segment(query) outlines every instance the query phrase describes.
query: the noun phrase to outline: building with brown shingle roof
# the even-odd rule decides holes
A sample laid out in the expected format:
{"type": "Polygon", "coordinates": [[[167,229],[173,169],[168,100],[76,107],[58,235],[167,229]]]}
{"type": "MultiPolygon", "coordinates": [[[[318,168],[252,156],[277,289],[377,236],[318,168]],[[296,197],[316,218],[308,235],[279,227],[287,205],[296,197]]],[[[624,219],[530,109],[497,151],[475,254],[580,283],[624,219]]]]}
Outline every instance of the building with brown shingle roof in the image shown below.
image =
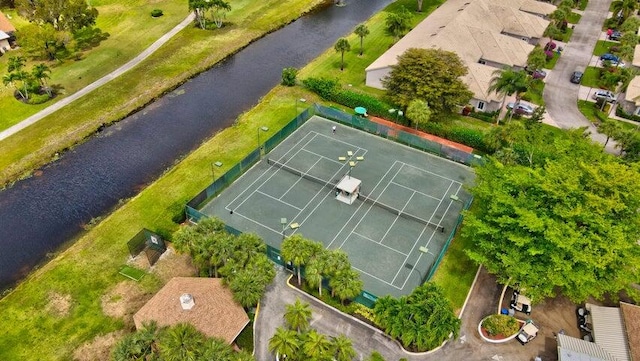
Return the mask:
{"type": "Polygon", "coordinates": [[[0,31],[1,31],[11,36],[16,30],[14,26],[13,26],[5,15],[0,11],[0,31]]]}
{"type": "Polygon", "coordinates": [[[143,324],[155,320],[160,327],[171,326],[182,323],[190,323],[198,330],[208,337],[217,337],[231,344],[249,322],[249,318],[243,308],[233,300],[232,291],[222,285],[222,279],[216,278],[174,277],[134,315],[134,321],[137,329],[143,328],[143,324]]]}

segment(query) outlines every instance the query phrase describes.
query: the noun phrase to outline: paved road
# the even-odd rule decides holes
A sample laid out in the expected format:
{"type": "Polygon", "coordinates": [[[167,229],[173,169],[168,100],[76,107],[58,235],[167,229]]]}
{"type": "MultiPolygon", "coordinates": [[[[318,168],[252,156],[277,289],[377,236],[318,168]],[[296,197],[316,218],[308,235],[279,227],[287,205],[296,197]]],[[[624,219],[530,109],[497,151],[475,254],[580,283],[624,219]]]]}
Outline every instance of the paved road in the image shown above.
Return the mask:
{"type": "MultiPolygon", "coordinates": [[[[567,129],[587,127],[592,135],[592,140],[605,144],[606,136],[598,133],[596,128],[582,115],[577,106],[579,86],[569,81],[571,74],[576,67],[586,68],[593,56],[593,50],[601,32],[602,25],[607,16],[609,7],[612,0],[590,0],[579,23],[575,28],[571,40],[565,48],[553,71],[547,77],[545,89],[543,94],[548,114],[560,128],[567,129]]],[[[608,141],[607,152],[616,153],[613,141],[608,141]]]]}
{"type": "Polygon", "coordinates": [[[144,60],[152,54],[176,34],[188,25],[193,22],[195,16],[192,12],[180,23],[167,33],[157,40],[150,46],[137,56],[119,68],[92,83],[75,93],[48,107],[5,130],[0,133],[0,141],[37,122],[43,118],[55,112],[65,106],[80,98],[112,80],[118,77],[134,67],[144,60]]]}
{"type": "Polygon", "coordinates": [[[387,361],[396,361],[404,357],[410,361],[426,360],[441,361],[477,360],[529,361],[539,355],[545,360],[552,360],[557,358],[557,345],[552,333],[562,328],[569,331],[573,337],[579,337],[574,314],[574,305],[564,299],[551,299],[536,307],[533,315],[541,327],[541,334],[525,347],[514,341],[503,344],[492,344],[484,341],[478,336],[477,325],[483,317],[496,312],[502,287],[497,285],[495,277],[483,270],[479,273],[462,316],[460,338],[429,354],[413,355],[404,351],[393,341],[379,331],[331,308],[294,288],[289,287],[286,283],[289,273],[279,270],[275,280],[269,287],[261,303],[255,327],[255,360],[264,361],[274,360],[274,356],[268,351],[268,342],[277,327],[284,325],[283,317],[285,305],[295,302],[296,297],[310,304],[313,312],[312,327],[324,334],[334,336],[342,333],[351,339],[358,355],[355,360],[363,360],[374,350],[380,352],[387,361]]]}

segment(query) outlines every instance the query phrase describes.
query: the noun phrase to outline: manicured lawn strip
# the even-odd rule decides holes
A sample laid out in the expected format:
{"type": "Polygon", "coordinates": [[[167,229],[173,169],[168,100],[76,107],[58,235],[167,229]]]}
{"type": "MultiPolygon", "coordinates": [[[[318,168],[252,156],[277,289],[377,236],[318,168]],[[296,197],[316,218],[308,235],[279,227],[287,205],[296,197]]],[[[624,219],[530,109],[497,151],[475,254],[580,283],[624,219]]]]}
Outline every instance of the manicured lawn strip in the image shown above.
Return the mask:
{"type": "Polygon", "coordinates": [[[568,15],[567,19],[568,23],[572,24],[576,24],[580,21],[581,17],[581,15],[577,13],[573,12],[572,12],[568,15]]]}
{"type": "Polygon", "coordinates": [[[606,117],[610,121],[618,122],[621,127],[627,130],[636,130],[638,126],[635,124],[613,118],[608,117],[602,112],[597,107],[595,103],[583,100],[578,100],[578,107],[580,111],[587,119],[593,123],[597,123],[601,122],[596,113],[600,113],[602,117],[606,117]]]}
{"type": "Polygon", "coordinates": [[[561,41],[568,43],[569,42],[573,32],[573,29],[569,28],[567,28],[565,32],[561,41]]]}
{"type": "Polygon", "coordinates": [[[437,270],[432,279],[432,281],[441,286],[444,290],[445,296],[449,299],[457,315],[460,312],[471,286],[478,266],[466,255],[465,250],[473,246],[473,239],[462,237],[460,229],[449,247],[437,270]]]}
{"type": "Polygon", "coordinates": [[[588,4],[588,0],[580,0],[579,7],[578,5],[579,10],[580,10],[584,11],[586,8],[588,4]]]}
{"type": "Polygon", "coordinates": [[[341,55],[332,48],[329,49],[300,71],[299,78],[303,79],[307,77],[323,77],[333,79],[337,79],[345,86],[351,85],[354,89],[374,95],[383,95],[384,91],[365,86],[365,68],[386,51],[393,45],[393,38],[385,33],[385,19],[389,12],[398,10],[403,5],[413,13],[412,27],[416,26],[444,1],[440,0],[424,0],[423,5],[423,13],[415,13],[416,5],[415,1],[409,0],[400,0],[390,4],[387,8],[373,16],[365,23],[371,33],[363,39],[363,55],[360,57],[360,38],[353,33],[346,37],[350,44],[352,50],[344,54],[344,71],[340,71],[341,55]]]}
{"type": "MultiPolygon", "coordinates": [[[[210,164],[213,156],[224,164],[219,175],[239,161],[255,147],[255,130],[260,124],[270,127],[267,137],[291,120],[296,97],[307,97],[311,103],[318,100],[313,95],[300,93],[297,89],[276,88],[255,108],[244,114],[235,126],[226,129],[207,142],[135,197],[126,202],[94,228],[89,230],[64,252],[34,273],[13,292],[0,301],[0,316],[3,326],[3,333],[0,339],[0,360],[55,360],[68,359],[75,348],[99,335],[124,328],[123,321],[105,316],[101,310],[101,296],[119,282],[132,282],[118,274],[118,270],[128,257],[126,242],[144,227],[165,234],[170,234],[178,227],[170,219],[180,213],[186,202],[211,182],[210,164]],[[49,292],[71,295],[73,306],[69,315],[61,317],[47,310],[49,292]]],[[[147,274],[139,284],[154,293],[162,284],[153,274],[147,274]]]]}
{"type": "Polygon", "coordinates": [[[543,81],[532,81],[531,85],[529,89],[526,93],[526,97],[529,102],[539,105],[545,105],[543,97],[543,92],[545,84],[543,81]]]}
{"type": "Polygon", "coordinates": [[[547,60],[547,61],[544,67],[546,69],[553,69],[555,66],[560,55],[557,54],[557,52],[554,52],[553,58],[547,60]]]}
{"type": "Polygon", "coordinates": [[[598,88],[599,88],[599,80],[600,76],[601,68],[593,67],[587,67],[584,73],[581,83],[581,85],[589,87],[598,88]]]}
{"type": "Polygon", "coordinates": [[[620,44],[612,41],[598,40],[594,49],[594,50],[593,54],[599,56],[603,54],[611,52],[609,50],[610,46],[615,46],[620,44]]]}
{"type": "MultiPolygon", "coordinates": [[[[127,62],[184,19],[188,14],[187,4],[183,1],[175,0],[162,0],[151,2],[139,0],[103,0],[92,2],[99,12],[97,27],[111,35],[97,47],[84,52],[82,60],[67,59],[63,63],[47,62],[52,71],[49,83],[63,86],[63,93],[53,101],[38,105],[27,105],[13,99],[13,89],[2,86],[0,90],[0,130],[5,129],[87,85],[127,62]],[[162,8],[165,14],[159,18],[151,18],[150,13],[153,8],[162,8]]],[[[0,74],[5,74],[8,57],[24,55],[22,51],[18,49],[0,58],[0,74]]],[[[18,20],[14,25],[18,30],[28,23],[14,11],[10,11],[12,22],[18,20]]],[[[42,61],[29,61],[26,66],[27,71],[31,69],[32,65],[42,61]]]]}
{"type": "MultiPolygon", "coordinates": [[[[190,77],[210,67],[228,55],[235,52],[278,26],[297,18],[300,14],[315,5],[301,0],[286,4],[273,0],[263,2],[251,2],[244,12],[238,12],[236,17],[226,17],[235,24],[213,32],[189,27],[177,35],[149,58],[123,76],[116,79],[91,93],[71,106],[66,107],[2,142],[3,151],[0,155],[0,185],[15,181],[16,178],[28,176],[32,170],[50,161],[53,155],[63,149],[72,147],[94,132],[103,124],[107,124],[122,118],[178,85],[190,77]]],[[[316,0],[315,4],[323,1],[316,0]]]]}

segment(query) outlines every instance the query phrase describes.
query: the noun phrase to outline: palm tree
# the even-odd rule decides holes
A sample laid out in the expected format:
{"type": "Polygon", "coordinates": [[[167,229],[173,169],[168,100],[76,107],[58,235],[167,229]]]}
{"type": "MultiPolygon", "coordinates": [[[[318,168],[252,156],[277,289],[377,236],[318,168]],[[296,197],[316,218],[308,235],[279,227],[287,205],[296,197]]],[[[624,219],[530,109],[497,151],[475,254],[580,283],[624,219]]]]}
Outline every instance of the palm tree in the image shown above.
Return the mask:
{"type": "Polygon", "coordinates": [[[287,323],[291,329],[294,329],[298,332],[305,330],[309,327],[309,323],[311,318],[312,312],[308,303],[302,303],[298,297],[294,304],[288,304],[285,311],[284,318],[287,323]]]}
{"type": "Polygon", "coordinates": [[[555,39],[557,38],[561,38],[563,36],[563,32],[554,23],[550,23],[543,33],[543,36],[549,37],[549,41],[551,42],[555,39]]]}
{"type": "Polygon", "coordinates": [[[343,71],[344,67],[344,55],[345,51],[350,51],[350,45],[347,39],[343,38],[339,38],[334,47],[335,51],[341,53],[341,71],[343,71]]]}
{"type": "Polygon", "coordinates": [[[16,85],[16,81],[20,80],[16,73],[8,73],[3,76],[3,84],[6,86],[14,88],[18,93],[23,100],[25,97],[20,88],[16,85]]]}
{"type": "Polygon", "coordinates": [[[630,17],[636,10],[638,6],[637,0],[618,0],[611,3],[611,8],[614,16],[620,15],[618,22],[620,24],[626,19],[630,17]]]}
{"type": "Polygon", "coordinates": [[[360,39],[360,51],[359,55],[362,56],[363,52],[363,38],[370,34],[368,27],[364,24],[360,24],[355,28],[354,32],[360,39]]]}
{"type": "Polygon", "coordinates": [[[340,299],[343,305],[346,299],[350,299],[355,297],[361,293],[363,287],[363,283],[360,279],[360,276],[358,272],[352,269],[347,270],[342,272],[331,278],[330,283],[331,288],[333,293],[340,299]]]}
{"type": "Polygon", "coordinates": [[[357,354],[352,345],[352,341],[344,335],[340,334],[332,339],[332,346],[333,356],[336,361],[351,361],[357,354]]]}
{"type": "Polygon", "coordinates": [[[205,337],[190,324],[179,324],[168,329],[163,336],[159,346],[161,359],[164,361],[195,361],[200,359],[200,351],[205,342],[205,337]]]}
{"type": "MultiPolygon", "coordinates": [[[[514,106],[514,111],[520,99],[520,94],[527,91],[528,83],[527,74],[522,71],[517,71],[512,68],[494,70],[493,75],[490,81],[490,85],[488,91],[503,95],[503,97],[500,109],[502,109],[504,105],[507,96],[510,96],[516,93],[516,103],[514,106]]],[[[499,114],[498,116],[498,123],[499,121],[499,114]]]]}
{"type": "Polygon", "coordinates": [[[215,338],[210,338],[212,339],[207,339],[201,349],[201,359],[206,360],[231,360],[235,352],[233,350],[226,342],[221,339],[215,338]]]}
{"type": "Polygon", "coordinates": [[[606,120],[608,121],[603,121],[598,127],[598,131],[603,134],[607,136],[603,147],[607,147],[606,146],[611,138],[616,138],[616,136],[620,133],[621,129],[620,125],[616,121],[606,120]]]}
{"type": "Polygon", "coordinates": [[[289,356],[294,357],[298,352],[300,348],[300,344],[297,335],[295,331],[290,330],[280,327],[278,327],[273,337],[269,341],[268,347],[271,352],[281,355],[281,360],[286,360],[289,356]]]}
{"type": "Polygon", "coordinates": [[[224,266],[233,255],[234,253],[234,246],[235,236],[231,235],[227,233],[220,233],[213,236],[212,248],[210,251],[211,258],[210,262],[213,266],[214,270],[214,274],[216,278],[219,277],[218,272],[220,266],[224,266]]]}
{"type": "Polygon", "coordinates": [[[242,233],[236,238],[235,243],[235,248],[234,257],[242,268],[246,267],[256,255],[260,254],[264,254],[266,251],[266,245],[258,235],[251,233],[242,233]]]}
{"type": "Polygon", "coordinates": [[[321,359],[326,359],[332,346],[330,341],[326,337],[325,335],[319,333],[315,330],[311,329],[307,334],[304,343],[302,347],[306,356],[310,359],[316,360],[321,359]]]}
{"type": "Polygon", "coordinates": [[[23,68],[26,62],[26,59],[22,56],[18,56],[16,57],[10,57],[8,60],[7,66],[7,70],[8,72],[19,71],[23,68]]]}
{"type": "Polygon", "coordinates": [[[297,234],[296,234],[287,238],[282,242],[281,249],[281,254],[285,261],[290,262],[297,268],[298,285],[301,286],[301,267],[309,262],[313,256],[321,250],[322,246],[317,243],[304,238],[297,234]]]}
{"type": "Polygon", "coordinates": [[[234,300],[245,308],[255,307],[264,293],[265,285],[259,282],[255,274],[251,271],[241,270],[233,277],[228,287],[232,290],[234,300]]]}
{"type": "Polygon", "coordinates": [[[318,287],[319,296],[322,297],[322,284],[323,278],[322,271],[324,267],[321,263],[321,259],[318,257],[314,257],[305,268],[305,279],[309,285],[309,286],[314,287],[318,287]]]}
{"type": "Polygon", "coordinates": [[[51,90],[48,86],[46,79],[49,79],[50,68],[46,64],[41,63],[34,66],[32,70],[32,75],[39,83],[49,96],[51,98],[51,90]]]}

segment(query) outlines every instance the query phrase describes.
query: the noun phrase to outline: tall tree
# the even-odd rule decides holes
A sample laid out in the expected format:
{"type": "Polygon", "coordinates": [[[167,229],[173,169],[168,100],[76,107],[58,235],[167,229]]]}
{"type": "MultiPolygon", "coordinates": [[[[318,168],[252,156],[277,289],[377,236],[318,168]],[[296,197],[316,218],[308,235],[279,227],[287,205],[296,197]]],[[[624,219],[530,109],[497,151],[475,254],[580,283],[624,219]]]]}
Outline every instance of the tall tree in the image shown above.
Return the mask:
{"type": "Polygon", "coordinates": [[[333,357],[335,361],[350,361],[354,359],[357,355],[357,354],[353,347],[351,340],[344,335],[340,334],[332,339],[332,349],[333,357]]]}
{"type": "Polygon", "coordinates": [[[355,28],[354,33],[359,37],[360,41],[360,51],[359,55],[362,56],[363,54],[363,40],[370,32],[368,28],[365,24],[360,24],[355,28]]]}
{"type": "Polygon", "coordinates": [[[407,117],[414,123],[416,130],[419,126],[423,126],[427,124],[431,118],[432,112],[428,105],[424,100],[417,99],[410,102],[406,112],[407,117]]]}
{"type": "Polygon", "coordinates": [[[412,100],[419,99],[425,101],[431,109],[433,117],[441,119],[450,114],[461,105],[467,104],[473,95],[464,82],[459,78],[467,74],[468,70],[460,58],[455,53],[438,49],[423,49],[411,48],[398,57],[398,63],[392,67],[388,77],[384,78],[382,82],[392,102],[406,108],[412,100]]]}
{"type": "Polygon", "coordinates": [[[563,35],[563,33],[561,29],[557,27],[554,23],[550,23],[542,35],[548,37],[550,42],[551,42],[555,39],[560,39],[563,35]]]}
{"type": "Polygon", "coordinates": [[[319,257],[315,257],[310,260],[308,264],[305,268],[305,279],[310,287],[318,287],[318,291],[320,298],[322,295],[322,291],[323,273],[327,267],[322,262],[323,259],[319,257]]]}
{"type": "Polygon", "coordinates": [[[159,337],[159,330],[155,322],[143,324],[143,328],[132,334],[126,335],[124,339],[117,343],[112,352],[112,357],[114,361],[124,361],[139,360],[141,361],[149,359],[153,357],[159,337]]]}
{"type": "Polygon", "coordinates": [[[295,357],[298,353],[301,346],[297,336],[296,332],[282,327],[278,327],[274,335],[269,341],[268,347],[270,351],[279,355],[281,360],[286,360],[295,359],[295,357]]]}
{"type": "Polygon", "coordinates": [[[341,71],[343,71],[344,67],[344,53],[350,51],[351,48],[349,43],[347,39],[343,38],[339,38],[334,46],[335,51],[339,53],[341,53],[341,71]]]}
{"type": "Polygon", "coordinates": [[[306,330],[309,326],[312,313],[311,309],[308,303],[302,303],[297,297],[295,303],[286,305],[285,310],[284,318],[290,328],[295,330],[299,332],[306,330]]]}
{"type": "Polygon", "coordinates": [[[511,115],[515,110],[521,98],[521,94],[527,91],[528,87],[528,79],[527,74],[523,71],[517,71],[512,68],[506,68],[504,69],[498,69],[493,72],[493,76],[490,81],[488,91],[503,95],[501,106],[501,110],[504,105],[507,96],[516,95],[516,101],[513,109],[511,115]]]}
{"type": "Polygon", "coordinates": [[[162,337],[159,347],[162,360],[167,361],[196,361],[200,359],[200,352],[205,342],[205,337],[190,324],[177,324],[169,329],[162,337]]]}
{"type": "Polygon", "coordinates": [[[396,41],[403,36],[406,31],[410,29],[411,24],[411,20],[413,16],[403,5],[398,12],[392,12],[387,14],[385,21],[386,30],[389,35],[393,36],[396,41]]]}
{"type": "Polygon", "coordinates": [[[206,0],[189,0],[188,2],[189,10],[194,12],[195,16],[195,20],[198,24],[201,29],[206,29],[206,12],[210,9],[211,3],[206,0]]]}
{"type": "Polygon", "coordinates": [[[17,82],[18,82],[22,79],[17,74],[12,72],[12,73],[5,74],[3,77],[3,84],[8,87],[14,88],[17,91],[21,98],[26,99],[26,97],[23,93],[20,86],[18,86],[17,82]]]}
{"type": "Polygon", "coordinates": [[[22,56],[16,56],[14,57],[9,57],[7,64],[7,71],[10,72],[19,71],[23,69],[25,65],[26,61],[26,59],[22,56]]]}
{"type": "Polygon", "coordinates": [[[530,72],[536,70],[541,69],[545,66],[547,58],[545,52],[540,46],[536,46],[529,54],[527,60],[527,68],[530,72]]]}
{"type": "Polygon", "coordinates": [[[310,359],[315,360],[326,360],[328,355],[330,355],[331,343],[326,336],[317,332],[316,330],[312,329],[306,335],[304,343],[302,347],[306,356],[310,359]]]}
{"type": "Polygon", "coordinates": [[[47,81],[50,77],[49,75],[51,71],[49,67],[42,63],[41,63],[34,66],[31,73],[34,78],[38,81],[42,89],[44,89],[49,96],[51,96],[51,89],[48,85],[47,81]]]}
{"type": "Polygon", "coordinates": [[[229,3],[223,0],[209,0],[210,4],[208,9],[212,16],[214,23],[218,29],[223,26],[223,22],[226,17],[226,13],[230,11],[231,7],[229,3]]]}
{"type": "Polygon", "coordinates": [[[354,298],[362,292],[363,287],[363,283],[360,278],[360,274],[356,271],[350,268],[337,274],[331,278],[330,283],[332,293],[340,299],[343,304],[345,300],[354,298]]]}
{"type": "Polygon", "coordinates": [[[636,212],[640,207],[640,192],[635,181],[640,175],[637,167],[624,164],[617,159],[602,152],[600,146],[591,143],[579,134],[570,133],[566,138],[559,137],[544,145],[548,156],[545,160],[534,162],[532,166],[519,164],[507,165],[493,159],[476,170],[476,185],[471,191],[474,196],[477,208],[465,215],[464,235],[472,235],[476,245],[467,252],[472,259],[482,264],[503,283],[509,281],[520,286],[534,302],[555,295],[558,291],[577,302],[581,302],[592,296],[600,300],[607,294],[616,295],[621,289],[638,296],[630,283],[640,276],[640,271],[636,266],[640,260],[640,251],[636,243],[640,236],[640,220],[636,212]]]}
{"type": "Polygon", "coordinates": [[[16,0],[16,6],[20,13],[33,23],[46,24],[51,24],[56,31],[68,31],[72,33],[82,28],[95,25],[96,20],[98,16],[98,11],[95,7],[90,7],[86,1],[82,0],[52,0],[42,1],[16,0]]]}
{"type": "Polygon", "coordinates": [[[315,254],[319,253],[322,249],[322,245],[304,238],[300,234],[295,234],[283,240],[281,247],[281,254],[285,261],[290,262],[297,268],[298,285],[301,285],[301,267],[307,264],[315,254]]]}
{"type": "Polygon", "coordinates": [[[638,0],[618,0],[612,2],[611,7],[614,17],[619,15],[618,24],[622,24],[625,20],[635,13],[638,7],[638,0]]]}
{"type": "Polygon", "coordinates": [[[618,122],[613,120],[607,120],[600,123],[598,127],[599,132],[606,135],[606,139],[603,147],[607,147],[606,146],[611,138],[616,138],[619,133],[621,132],[622,128],[618,122]]]}

